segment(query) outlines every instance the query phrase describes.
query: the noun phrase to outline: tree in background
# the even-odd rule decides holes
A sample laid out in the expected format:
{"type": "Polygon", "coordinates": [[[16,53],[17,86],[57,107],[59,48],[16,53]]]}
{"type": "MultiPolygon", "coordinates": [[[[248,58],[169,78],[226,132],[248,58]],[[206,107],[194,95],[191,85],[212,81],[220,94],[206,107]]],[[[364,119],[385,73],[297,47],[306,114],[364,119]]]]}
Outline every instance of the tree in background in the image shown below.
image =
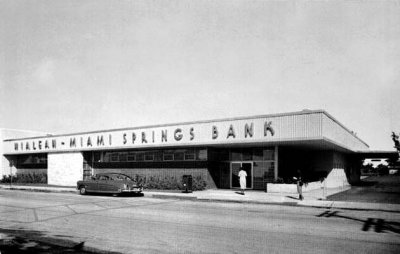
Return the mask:
{"type": "Polygon", "coordinates": [[[378,175],[382,176],[383,175],[387,175],[389,174],[389,170],[388,166],[381,164],[379,164],[376,169],[378,174],[378,175]]]}
{"type": "Polygon", "coordinates": [[[399,158],[400,154],[400,146],[399,135],[396,135],[393,131],[391,136],[394,143],[394,147],[396,148],[397,152],[398,152],[397,157],[394,157],[390,158],[387,160],[389,169],[400,169],[400,162],[399,158]]]}
{"type": "Polygon", "coordinates": [[[394,143],[395,146],[394,146],[397,150],[399,154],[400,152],[400,146],[399,135],[396,135],[395,132],[392,132],[392,139],[394,143]]]}

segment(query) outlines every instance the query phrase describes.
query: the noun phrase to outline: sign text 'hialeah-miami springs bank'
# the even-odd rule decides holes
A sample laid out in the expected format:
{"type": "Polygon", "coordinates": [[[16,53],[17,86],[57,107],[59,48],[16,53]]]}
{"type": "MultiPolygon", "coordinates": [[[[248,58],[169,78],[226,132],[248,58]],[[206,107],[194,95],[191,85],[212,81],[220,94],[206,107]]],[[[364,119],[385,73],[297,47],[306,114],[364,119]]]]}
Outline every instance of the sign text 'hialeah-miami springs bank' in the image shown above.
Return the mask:
{"type": "Polygon", "coordinates": [[[157,145],[173,145],[183,143],[188,145],[199,143],[216,143],[233,141],[237,139],[243,140],[247,140],[263,138],[270,136],[274,136],[275,132],[271,121],[265,121],[261,122],[225,123],[220,125],[212,124],[208,126],[202,126],[190,125],[178,127],[171,126],[129,130],[125,130],[82,134],[76,135],[54,136],[49,136],[37,138],[18,140],[13,140],[11,146],[14,153],[23,152],[33,152],[65,150],[93,149],[106,147],[109,148],[134,147],[157,145]],[[257,131],[257,137],[254,136],[257,131]]]}

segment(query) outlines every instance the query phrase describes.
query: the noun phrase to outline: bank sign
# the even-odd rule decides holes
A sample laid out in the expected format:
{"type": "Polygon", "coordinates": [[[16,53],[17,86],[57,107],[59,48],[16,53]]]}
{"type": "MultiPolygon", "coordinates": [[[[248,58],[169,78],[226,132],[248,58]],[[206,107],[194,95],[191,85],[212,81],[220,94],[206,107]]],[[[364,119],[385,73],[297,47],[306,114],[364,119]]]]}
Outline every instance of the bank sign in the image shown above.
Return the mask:
{"type": "Polygon", "coordinates": [[[266,119],[254,119],[250,120],[239,120],[215,122],[210,122],[187,124],[137,128],[76,134],[51,136],[11,140],[4,141],[4,154],[32,153],[66,151],[77,151],[107,149],[142,148],[163,147],[171,147],[222,144],[242,143],[265,142],[272,138],[275,134],[274,123],[266,119]]]}

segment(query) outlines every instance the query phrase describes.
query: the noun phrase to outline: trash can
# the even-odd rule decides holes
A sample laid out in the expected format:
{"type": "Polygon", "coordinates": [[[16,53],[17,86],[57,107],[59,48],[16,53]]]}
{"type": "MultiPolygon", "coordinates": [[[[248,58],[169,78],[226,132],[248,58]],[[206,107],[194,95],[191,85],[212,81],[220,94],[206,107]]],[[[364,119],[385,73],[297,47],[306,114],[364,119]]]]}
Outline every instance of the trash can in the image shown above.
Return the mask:
{"type": "Polygon", "coordinates": [[[183,185],[183,192],[188,193],[192,192],[193,188],[192,190],[192,176],[190,175],[183,175],[182,183],[183,185]]]}

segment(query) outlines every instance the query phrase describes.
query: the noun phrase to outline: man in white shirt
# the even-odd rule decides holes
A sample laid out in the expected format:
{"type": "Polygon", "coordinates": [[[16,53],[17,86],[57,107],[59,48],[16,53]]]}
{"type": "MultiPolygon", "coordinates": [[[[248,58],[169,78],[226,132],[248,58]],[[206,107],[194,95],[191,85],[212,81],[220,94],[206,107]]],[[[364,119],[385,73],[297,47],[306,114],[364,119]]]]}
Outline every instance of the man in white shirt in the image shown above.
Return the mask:
{"type": "Polygon", "coordinates": [[[240,183],[240,187],[241,189],[242,195],[245,195],[244,191],[246,188],[246,179],[247,175],[246,170],[245,172],[241,166],[239,173],[238,174],[240,183]]]}

